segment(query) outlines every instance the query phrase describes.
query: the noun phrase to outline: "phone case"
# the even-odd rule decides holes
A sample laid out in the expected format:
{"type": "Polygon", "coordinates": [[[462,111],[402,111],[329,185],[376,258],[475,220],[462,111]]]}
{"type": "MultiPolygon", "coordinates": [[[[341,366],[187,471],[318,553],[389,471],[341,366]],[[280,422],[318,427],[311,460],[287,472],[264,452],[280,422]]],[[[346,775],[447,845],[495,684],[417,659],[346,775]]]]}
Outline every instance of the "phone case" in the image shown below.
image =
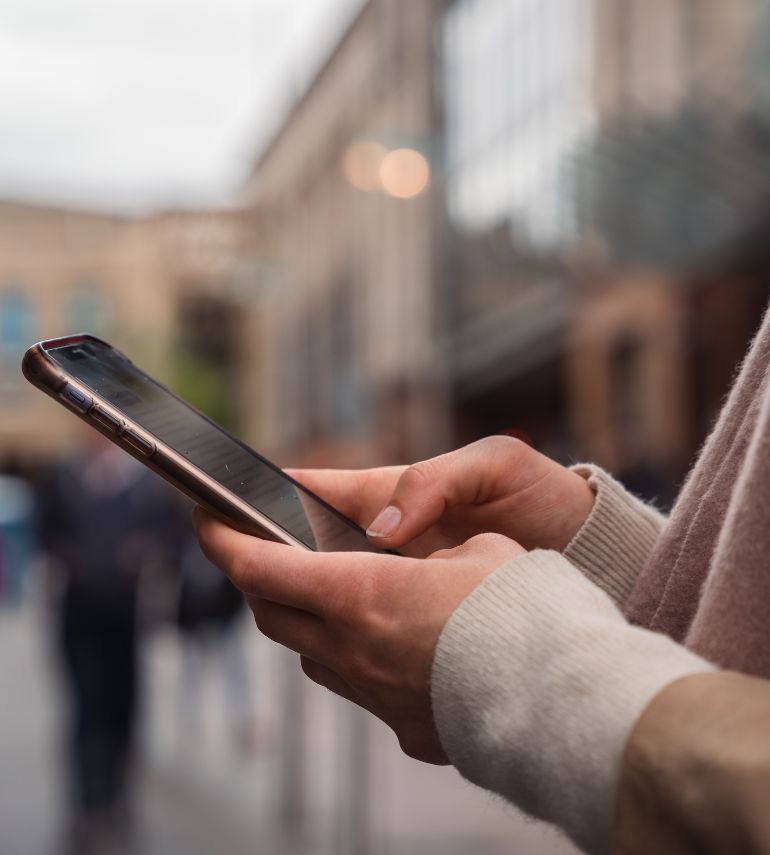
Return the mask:
{"type": "MultiPolygon", "coordinates": [[[[245,533],[308,550],[308,546],[294,537],[250,505],[240,499],[169,446],[159,441],[89,388],[70,375],[47,354],[46,349],[92,341],[108,348],[130,363],[130,359],[107,342],[95,336],[84,333],[40,342],[27,349],[22,363],[22,371],[28,381],[66,407],[76,415],[204,508],[232,527],[245,533]]],[[[210,421],[206,416],[187,402],[182,402],[210,421]]],[[[179,400],[184,400],[164,386],[164,390],[179,400]]]]}

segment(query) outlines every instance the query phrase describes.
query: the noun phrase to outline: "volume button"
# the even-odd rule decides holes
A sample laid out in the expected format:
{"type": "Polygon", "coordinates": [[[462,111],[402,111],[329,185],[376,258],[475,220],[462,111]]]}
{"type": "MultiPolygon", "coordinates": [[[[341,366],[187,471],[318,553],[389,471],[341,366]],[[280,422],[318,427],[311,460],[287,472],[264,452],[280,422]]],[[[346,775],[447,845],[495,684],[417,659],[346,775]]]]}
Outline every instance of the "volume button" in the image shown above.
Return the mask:
{"type": "Polygon", "coordinates": [[[121,436],[127,443],[144,456],[149,457],[155,452],[155,445],[130,429],[126,428],[121,436]]]}
{"type": "Polygon", "coordinates": [[[107,412],[98,407],[94,407],[91,415],[94,420],[95,421],[112,432],[116,434],[120,432],[123,426],[123,422],[107,412]]]}
{"type": "Polygon", "coordinates": [[[87,413],[93,403],[92,398],[80,391],[70,384],[66,384],[60,393],[60,397],[83,414],[87,413]]]}

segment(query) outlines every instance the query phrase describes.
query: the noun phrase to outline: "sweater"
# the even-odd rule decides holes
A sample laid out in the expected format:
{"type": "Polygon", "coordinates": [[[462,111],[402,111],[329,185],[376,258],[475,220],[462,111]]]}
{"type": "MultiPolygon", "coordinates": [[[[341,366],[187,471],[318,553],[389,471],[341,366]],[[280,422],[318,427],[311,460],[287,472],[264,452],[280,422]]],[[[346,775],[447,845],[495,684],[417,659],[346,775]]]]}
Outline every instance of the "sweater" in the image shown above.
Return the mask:
{"type": "Polygon", "coordinates": [[[770,544],[770,394],[767,383],[770,331],[770,312],[763,322],[714,429],[691,472],[668,520],[627,492],[605,472],[588,464],[576,467],[597,494],[591,516],[562,554],[538,549],[499,567],[462,603],[444,627],[433,660],[431,692],[436,729],[449,759],[466,778],[507,798],[531,814],[557,824],[587,852],[608,852],[618,776],[629,733],[655,696],[682,677],[722,666],[758,675],[770,674],[770,631],[764,620],[770,577],[765,571],[770,544]]]}
{"type": "Polygon", "coordinates": [[[668,520],[634,584],[624,609],[631,621],[666,634],[719,665],[753,675],[770,677],[770,630],[767,619],[767,607],[770,602],[770,524],[770,315],[768,311],[718,420],[684,486],[668,520]]]}

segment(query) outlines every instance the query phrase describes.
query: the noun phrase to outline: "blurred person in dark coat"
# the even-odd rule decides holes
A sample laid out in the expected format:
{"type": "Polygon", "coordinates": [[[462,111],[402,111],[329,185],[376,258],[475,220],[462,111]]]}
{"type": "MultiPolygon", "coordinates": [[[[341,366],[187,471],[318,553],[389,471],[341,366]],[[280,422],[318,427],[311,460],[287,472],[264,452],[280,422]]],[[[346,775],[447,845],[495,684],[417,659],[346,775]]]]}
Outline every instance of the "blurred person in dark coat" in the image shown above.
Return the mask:
{"type": "Polygon", "coordinates": [[[12,469],[6,470],[0,467],[0,603],[15,605],[21,601],[26,577],[32,562],[33,554],[33,534],[32,527],[34,508],[34,493],[27,480],[14,474],[12,469]]]}
{"type": "Polygon", "coordinates": [[[72,812],[71,851],[80,853],[100,851],[104,842],[124,835],[129,829],[129,789],[138,701],[137,624],[137,592],[140,575],[171,560],[180,507],[167,487],[149,471],[90,428],[84,432],[83,451],[53,469],[42,485],[40,504],[40,534],[56,580],[57,637],[60,649],[62,670],[71,705],[68,733],[69,794],[72,812]]]}

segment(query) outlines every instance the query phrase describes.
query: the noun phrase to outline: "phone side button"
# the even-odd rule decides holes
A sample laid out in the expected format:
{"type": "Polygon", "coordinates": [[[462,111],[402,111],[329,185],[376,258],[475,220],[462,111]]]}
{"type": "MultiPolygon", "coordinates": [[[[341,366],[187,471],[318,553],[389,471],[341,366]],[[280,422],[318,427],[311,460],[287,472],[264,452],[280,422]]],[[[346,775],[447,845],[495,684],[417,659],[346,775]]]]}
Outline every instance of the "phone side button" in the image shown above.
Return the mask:
{"type": "Polygon", "coordinates": [[[119,433],[122,428],[122,421],[113,416],[107,412],[98,407],[94,407],[91,413],[92,419],[102,426],[114,433],[119,433]]]}
{"type": "Polygon", "coordinates": [[[144,456],[149,457],[155,452],[155,445],[133,431],[127,428],[123,433],[123,439],[133,448],[144,456]]]}
{"type": "Polygon", "coordinates": [[[70,384],[66,384],[60,393],[60,397],[73,407],[82,413],[86,413],[91,407],[93,403],[92,398],[81,392],[70,384]]]}

